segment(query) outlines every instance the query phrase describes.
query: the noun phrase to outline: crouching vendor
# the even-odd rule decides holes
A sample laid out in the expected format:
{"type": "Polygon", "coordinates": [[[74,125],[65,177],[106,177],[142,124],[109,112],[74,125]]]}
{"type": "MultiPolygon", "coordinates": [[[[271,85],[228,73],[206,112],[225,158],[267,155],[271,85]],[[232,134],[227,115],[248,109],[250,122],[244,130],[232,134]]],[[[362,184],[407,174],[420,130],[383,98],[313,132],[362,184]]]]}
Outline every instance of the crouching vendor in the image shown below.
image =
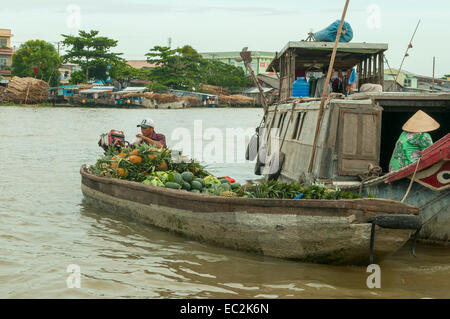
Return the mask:
{"type": "Polygon", "coordinates": [[[389,171],[394,171],[406,166],[418,160],[421,155],[421,152],[433,144],[432,137],[426,132],[434,131],[440,127],[439,123],[437,122],[423,111],[420,110],[414,114],[402,127],[403,131],[396,143],[396,144],[389,166],[389,171]]]}
{"type": "Polygon", "coordinates": [[[136,140],[132,144],[136,146],[142,143],[150,144],[151,145],[156,144],[156,147],[161,148],[167,148],[165,135],[159,134],[154,131],[154,123],[152,119],[144,119],[137,127],[141,128],[141,134],[136,134],[136,140]]]}

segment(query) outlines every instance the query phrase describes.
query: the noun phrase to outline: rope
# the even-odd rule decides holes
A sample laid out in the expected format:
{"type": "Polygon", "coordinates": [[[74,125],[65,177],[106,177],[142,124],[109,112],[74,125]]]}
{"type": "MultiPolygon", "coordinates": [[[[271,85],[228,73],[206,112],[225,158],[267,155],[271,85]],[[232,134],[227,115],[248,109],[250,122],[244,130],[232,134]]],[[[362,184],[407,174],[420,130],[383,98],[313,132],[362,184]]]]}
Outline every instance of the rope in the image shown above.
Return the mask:
{"type": "Polygon", "coordinates": [[[362,193],[363,185],[366,181],[374,179],[379,177],[382,172],[382,168],[378,166],[374,166],[373,164],[369,164],[368,169],[368,171],[360,175],[359,176],[359,177],[361,180],[359,192],[360,196],[362,193]]]}
{"type": "Polygon", "coordinates": [[[418,167],[421,160],[421,157],[419,157],[414,173],[407,190],[402,200],[400,201],[403,202],[404,202],[407,197],[409,193],[415,178],[417,170],[418,170],[418,167]]]}

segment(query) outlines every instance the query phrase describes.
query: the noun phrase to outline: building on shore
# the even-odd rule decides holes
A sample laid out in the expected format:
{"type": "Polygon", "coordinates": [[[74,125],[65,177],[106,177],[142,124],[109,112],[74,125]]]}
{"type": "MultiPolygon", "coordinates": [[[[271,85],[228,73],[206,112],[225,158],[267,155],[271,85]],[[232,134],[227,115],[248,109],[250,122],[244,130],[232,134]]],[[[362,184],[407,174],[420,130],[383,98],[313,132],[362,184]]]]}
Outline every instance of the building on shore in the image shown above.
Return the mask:
{"type": "MultiPolygon", "coordinates": [[[[265,73],[268,72],[272,72],[271,70],[267,70],[268,66],[275,56],[275,52],[256,51],[252,51],[252,59],[251,66],[255,74],[265,73]]],[[[240,52],[236,51],[234,52],[208,52],[200,53],[203,58],[213,60],[218,60],[227,64],[232,65],[243,68],[246,74],[248,74],[248,71],[243,62],[238,62],[234,59],[240,58],[240,52]]]]}
{"type": "Polygon", "coordinates": [[[420,75],[415,74],[407,71],[401,71],[400,73],[395,69],[388,69],[384,71],[384,85],[385,91],[396,92],[450,92],[450,81],[443,79],[420,75]],[[396,83],[393,82],[397,79],[396,83]]]}
{"type": "Polygon", "coordinates": [[[141,69],[139,70],[146,69],[152,69],[156,68],[156,64],[151,64],[149,63],[145,60],[129,60],[125,62],[130,66],[136,69],[141,69]]]}
{"type": "Polygon", "coordinates": [[[0,76],[5,76],[3,77],[9,78],[11,75],[12,60],[12,56],[15,50],[11,46],[11,39],[13,36],[10,29],[0,29],[0,76]]]}
{"type": "Polygon", "coordinates": [[[68,85],[70,82],[71,76],[74,72],[82,70],[80,66],[76,64],[70,63],[64,63],[66,64],[62,64],[60,68],[58,70],[60,73],[60,84],[63,85],[68,85]]]}

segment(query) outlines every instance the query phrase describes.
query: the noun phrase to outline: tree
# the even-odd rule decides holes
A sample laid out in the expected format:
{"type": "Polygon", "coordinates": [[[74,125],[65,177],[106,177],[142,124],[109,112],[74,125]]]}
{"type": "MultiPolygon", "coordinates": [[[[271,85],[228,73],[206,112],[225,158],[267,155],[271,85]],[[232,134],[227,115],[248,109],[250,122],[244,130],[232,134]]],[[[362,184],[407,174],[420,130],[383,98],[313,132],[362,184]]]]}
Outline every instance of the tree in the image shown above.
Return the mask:
{"type": "Polygon", "coordinates": [[[146,54],[148,63],[155,63],[158,67],[151,71],[151,77],[152,81],[156,81],[160,85],[175,89],[191,89],[199,86],[201,81],[200,70],[200,65],[203,58],[192,47],[187,45],[181,48],[173,49],[166,47],[156,46],[146,54]]]}
{"type": "Polygon", "coordinates": [[[29,40],[20,46],[19,50],[13,55],[12,59],[13,75],[21,77],[34,77],[46,81],[52,86],[57,86],[59,81],[59,72],[58,70],[61,65],[61,59],[55,48],[52,44],[42,40],[29,40]]]}
{"type": "Polygon", "coordinates": [[[84,82],[85,78],[85,72],[82,70],[78,70],[74,72],[70,75],[70,83],[73,84],[79,84],[84,82]]]}
{"type": "Polygon", "coordinates": [[[86,83],[88,83],[90,69],[91,73],[101,77],[106,77],[106,69],[109,64],[114,64],[121,60],[120,55],[122,53],[114,53],[110,52],[110,49],[117,46],[118,41],[105,37],[97,36],[99,31],[92,30],[89,32],[79,30],[79,36],[66,35],[62,35],[64,38],[63,45],[70,47],[66,54],[63,56],[64,60],[80,65],[84,71],[86,83]]]}
{"type": "Polygon", "coordinates": [[[142,70],[136,69],[132,67],[123,61],[120,61],[114,65],[113,66],[111,71],[111,75],[113,79],[117,80],[122,86],[126,83],[127,83],[131,80],[136,79],[145,79],[149,78],[149,70],[142,70]]]}
{"type": "Polygon", "coordinates": [[[242,68],[227,64],[217,60],[204,60],[200,68],[200,73],[202,76],[203,83],[213,85],[219,86],[227,88],[232,91],[242,89],[240,88],[246,87],[252,84],[251,79],[247,76],[242,68]]]}
{"type": "Polygon", "coordinates": [[[443,76],[442,79],[447,80],[449,77],[450,79],[450,74],[447,74],[443,76]]]}
{"type": "Polygon", "coordinates": [[[236,90],[251,84],[251,80],[246,76],[243,69],[215,60],[206,60],[194,49],[190,45],[186,45],[181,48],[173,49],[166,47],[156,46],[146,54],[148,63],[155,63],[158,67],[151,71],[151,80],[159,86],[167,87],[173,89],[191,90],[192,88],[199,89],[202,84],[208,84],[221,86],[232,90],[236,90]]]}

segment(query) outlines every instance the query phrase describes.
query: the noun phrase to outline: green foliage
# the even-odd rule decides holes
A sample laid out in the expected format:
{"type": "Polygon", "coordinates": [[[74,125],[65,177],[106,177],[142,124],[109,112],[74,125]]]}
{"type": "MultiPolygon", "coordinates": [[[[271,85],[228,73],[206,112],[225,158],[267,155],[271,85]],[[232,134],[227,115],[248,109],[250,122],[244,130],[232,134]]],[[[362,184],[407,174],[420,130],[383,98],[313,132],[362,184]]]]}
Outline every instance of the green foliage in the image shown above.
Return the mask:
{"type": "Polygon", "coordinates": [[[88,82],[90,73],[92,78],[103,79],[106,77],[106,69],[108,64],[115,64],[122,60],[120,57],[121,53],[116,53],[110,52],[110,49],[117,46],[117,41],[106,37],[98,36],[99,31],[92,30],[89,32],[79,30],[79,36],[65,35],[61,35],[65,38],[63,44],[69,48],[67,52],[63,57],[65,61],[69,61],[77,64],[81,66],[85,74],[85,81],[88,82]]]}
{"type": "Polygon", "coordinates": [[[240,88],[246,87],[252,84],[251,79],[245,75],[244,71],[242,68],[227,64],[220,61],[214,60],[204,60],[201,65],[200,69],[203,79],[203,83],[213,85],[219,86],[227,88],[232,91],[242,89],[240,88]]]}
{"type": "Polygon", "coordinates": [[[247,189],[243,188],[239,189],[236,193],[240,196],[250,198],[265,198],[288,199],[294,199],[298,194],[303,194],[302,199],[326,199],[330,200],[347,199],[353,199],[361,197],[358,194],[339,190],[340,189],[332,189],[319,185],[314,185],[306,186],[295,183],[282,183],[273,180],[269,181],[264,181],[259,184],[254,185],[247,189]]]}
{"type": "Polygon", "coordinates": [[[30,40],[21,45],[19,49],[12,57],[13,75],[21,77],[36,77],[33,71],[33,67],[37,67],[38,71],[36,78],[49,82],[51,86],[57,86],[59,82],[59,72],[58,70],[61,65],[62,61],[58,53],[52,44],[42,40],[30,40]]]}
{"type": "Polygon", "coordinates": [[[201,87],[201,84],[208,84],[221,86],[234,91],[251,84],[251,80],[247,77],[242,69],[222,62],[204,59],[198,52],[189,45],[186,45],[181,48],[173,49],[169,47],[160,46],[156,46],[146,54],[148,63],[153,63],[158,66],[150,72],[150,80],[153,82],[151,90],[156,91],[160,91],[159,87],[173,89],[190,90],[194,89],[198,91],[201,87]]]}
{"type": "Polygon", "coordinates": [[[150,84],[146,86],[150,91],[160,93],[164,93],[168,92],[169,88],[166,86],[154,80],[152,80],[150,84]]]}
{"type": "Polygon", "coordinates": [[[181,48],[171,49],[170,47],[156,46],[146,54],[148,63],[156,63],[157,67],[151,71],[151,80],[156,82],[163,86],[173,89],[189,90],[199,87],[201,80],[199,67],[202,60],[202,58],[191,46],[185,46],[181,48]]]}
{"type": "Polygon", "coordinates": [[[84,82],[85,80],[85,72],[81,70],[79,70],[74,72],[73,72],[70,77],[70,84],[79,84],[84,82]]]}
{"type": "Polygon", "coordinates": [[[150,79],[150,70],[141,70],[133,68],[124,61],[121,60],[117,62],[112,66],[111,77],[119,82],[123,85],[134,79],[150,79]]]}

